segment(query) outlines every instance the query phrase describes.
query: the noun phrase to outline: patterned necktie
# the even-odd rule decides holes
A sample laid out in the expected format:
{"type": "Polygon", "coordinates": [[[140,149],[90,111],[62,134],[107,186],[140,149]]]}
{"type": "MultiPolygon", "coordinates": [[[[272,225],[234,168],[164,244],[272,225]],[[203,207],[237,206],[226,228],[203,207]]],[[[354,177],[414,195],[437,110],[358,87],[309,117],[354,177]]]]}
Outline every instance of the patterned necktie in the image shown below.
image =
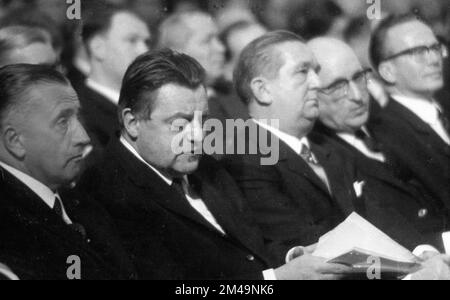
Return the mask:
{"type": "Polygon", "coordinates": [[[302,143],[302,147],[300,155],[306,162],[310,164],[317,165],[319,164],[317,160],[316,160],[312,154],[311,150],[310,149],[307,145],[303,144],[302,143]]]}
{"type": "Polygon", "coordinates": [[[364,130],[360,129],[355,132],[355,136],[359,139],[362,140],[369,150],[373,152],[377,153],[381,152],[381,147],[377,141],[372,137],[365,132],[364,130]]]}

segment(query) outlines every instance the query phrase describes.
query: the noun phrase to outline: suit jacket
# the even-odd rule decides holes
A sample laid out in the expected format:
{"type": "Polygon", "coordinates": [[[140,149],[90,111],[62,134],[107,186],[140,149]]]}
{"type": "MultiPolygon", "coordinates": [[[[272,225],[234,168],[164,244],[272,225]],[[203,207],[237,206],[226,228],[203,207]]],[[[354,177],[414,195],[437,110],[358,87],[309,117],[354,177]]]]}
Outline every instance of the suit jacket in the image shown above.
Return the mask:
{"type": "Polygon", "coordinates": [[[302,245],[306,246],[317,242],[319,238],[344,220],[344,218],[354,211],[354,202],[358,200],[353,189],[354,168],[339,156],[327,149],[315,147],[314,140],[310,139],[312,151],[325,169],[330,183],[333,197],[329,192],[327,187],[305,161],[283,141],[279,140],[279,160],[275,165],[265,166],[260,163],[263,156],[259,150],[259,137],[268,136],[269,143],[273,143],[278,138],[257,125],[260,134],[240,135],[246,142],[246,154],[241,155],[228,153],[223,162],[245,194],[257,222],[263,232],[267,245],[274,249],[279,249],[278,256],[281,260],[285,252],[295,246],[302,245]],[[258,149],[258,154],[248,154],[251,148],[258,149]]]}
{"type": "Polygon", "coordinates": [[[96,164],[96,162],[100,161],[104,153],[105,149],[112,137],[116,136],[119,129],[118,116],[118,108],[108,99],[85,84],[79,89],[79,94],[81,106],[81,117],[83,125],[91,139],[92,144],[94,148],[92,153],[87,158],[85,162],[86,169],[96,164]]]}
{"type": "Polygon", "coordinates": [[[8,265],[11,269],[20,279],[59,280],[67,280],[68,260],[69,256],[76,255],[81,259],[81,279],[128,279],[137,278],[134,269],[118,238],[115,234],[113,225],[106,212],[89,199],[73,192],[61,194],[65,208],[72,221],[84,227],[85,235],[66,224],[35,194],[25,185],[8,172],[0,168],[0,240],[0,261],[8,265]]]}
{"type": "Polygon", "coordinates": [[[317,124],[315,129],[323,138],[320,146],[341,154],[346,160],[351,161],[355,164],[360,180],[365,180],[364,193],[364,209],[359,212],[369,221],[402,245],[413,250],[418,244],[431,244],[438,248],[443,250],[442,239],[440,235],[445,228],[445,216],[434,210],[430,200],[414,185],[405,182],[396,176],[395,165],[386,153],[387,161],[383,163],[367,157],[353,146],[337,136],[334,132],[321,124],[317,124]],[[424,210],[428,213],[423,214],[424,210]]]}
{"type": "Polygon", "coordinates": [[[425,188],[425,192],[434,200],[430,204],[437,211],[448,216],[450,205],[450,147],[436,134],[432,128],[412,112],[394,100],[391,99],[386,108],[369,125],[369,127],[375,137],[393,156],[402,171],[399,175],[406,181],[417,182],[425,188]]]}
{"type": "Polygon", "coordinates": [[[83,179],[82,187],[86,190],[90,190],[106,207],[117,223],[121,236],[137,267],[141,278],[146,279],[218,279],[233,278],[262,279],[262,271],[268,268],[272,261],[266,253],[259,229],[251,223],[246,211],[241,193],[231,178],[212,158],[204,157],[198,171],[190,177],[190,182],[197,187],[203,200],[228,235],[224,236],[198,213],[188,202],[186,198],[165,182],[152,170],[138,159],[117,140],[113,140],[106,153],[104,162],[89,172],[90,176],[83,179]]]}

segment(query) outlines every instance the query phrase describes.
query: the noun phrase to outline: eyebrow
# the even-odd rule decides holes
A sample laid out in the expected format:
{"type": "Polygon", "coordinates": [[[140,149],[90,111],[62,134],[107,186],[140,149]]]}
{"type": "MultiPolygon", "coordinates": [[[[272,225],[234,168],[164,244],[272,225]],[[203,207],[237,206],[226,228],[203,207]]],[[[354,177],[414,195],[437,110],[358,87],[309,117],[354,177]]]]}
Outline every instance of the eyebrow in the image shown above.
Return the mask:
{"type": "MultiPolygon", "coordinates": [[[[343,82],[349,80],[348,78],[341,77],[337,77],[339,78],[336,78],[333,82],[329,84],[326,88],[330,87],[338,83],[343,82]]],[[[361,70],[356,72],[349,78],[353,79],[356,76],[364,72],[366,70],[361,70]]]]}

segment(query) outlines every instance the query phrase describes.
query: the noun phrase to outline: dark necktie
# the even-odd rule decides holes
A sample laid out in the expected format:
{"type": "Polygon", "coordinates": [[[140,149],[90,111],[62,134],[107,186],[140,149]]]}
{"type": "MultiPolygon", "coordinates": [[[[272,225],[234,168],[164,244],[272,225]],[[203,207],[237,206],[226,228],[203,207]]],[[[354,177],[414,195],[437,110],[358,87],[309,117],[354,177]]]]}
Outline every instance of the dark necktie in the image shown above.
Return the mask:
{"type": "Polygon", "coordinates": [[[377,153],[381,152],[381,147],[377,141],[371,136],[364,131],[365,130],[360,129],[355,132],[355,136],[359,139],[362,140],[369,150],[373,152],[377,153]]]}
{"type": "Polygon", "coordinates": [[[439,110],[439,115],[438,115],[441,122],[448,136],[449,135],[450,137],[450,122],[449,120],[441,110],[439,110]]]}
{"type": "Polygon", "coordinates": [[[173,178],[172,187],[184,198],[186,198],[186,194],[183,187],[183,179],[181,178],[175,178],[174,180],[173,178]]]}
{"type": "Polygon", "coordinates": [[[57,197],[55,197],[55,199],[53,209],[54,213],[62,219],[63,219],[63,212],[61,200],[57,197]]]}
{"type": "MultiPolygon", "coordinates": [[[[55,201],[53,209],[54,213],[59,217],[65,222],[63,213],[62,202],[59,197],[55,197],[55,201]]],[[[87,233],[86,235],[86,231],[83,225],[77,223],[68,224],[68,226],[73,230],[79,234],[80,234],[83,239],[86,239],[87,233]]]]}

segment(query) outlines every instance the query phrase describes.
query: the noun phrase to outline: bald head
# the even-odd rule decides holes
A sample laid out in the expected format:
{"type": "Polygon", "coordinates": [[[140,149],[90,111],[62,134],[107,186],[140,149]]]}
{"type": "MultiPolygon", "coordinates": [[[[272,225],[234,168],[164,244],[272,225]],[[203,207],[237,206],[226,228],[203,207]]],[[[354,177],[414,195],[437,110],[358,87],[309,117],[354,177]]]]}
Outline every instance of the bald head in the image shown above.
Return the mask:
{"type": "MultiPolygon", "coordinates": [[[[317,38],[310,41],[308,44],[311,49],[314,53],[319,63],[322,67],[321,77],[332,77],[336,72],[343,73],[343,68],[348,69],[362,69],[361,65],[353,49],[348,45],[340,40],[331,38],[317,38]]],[[[325,87],[328,82],[323,82],[325,87]]]]}
{"type": "Polygon", "coordinates": [[[318,38],[310,41],[308,45],[315,55],[318,62],[322,67],[319,75],[322,84],[322,88],[319,94],[320,112],[320,121],[328,127],[336,131],[343,132],[352,132],[359,129],[367,122],[369,114],[369,94],[367,88],[367,71],[364,71],[355,53],[350,46],[339,40],[328,38],[318,38]]]}

